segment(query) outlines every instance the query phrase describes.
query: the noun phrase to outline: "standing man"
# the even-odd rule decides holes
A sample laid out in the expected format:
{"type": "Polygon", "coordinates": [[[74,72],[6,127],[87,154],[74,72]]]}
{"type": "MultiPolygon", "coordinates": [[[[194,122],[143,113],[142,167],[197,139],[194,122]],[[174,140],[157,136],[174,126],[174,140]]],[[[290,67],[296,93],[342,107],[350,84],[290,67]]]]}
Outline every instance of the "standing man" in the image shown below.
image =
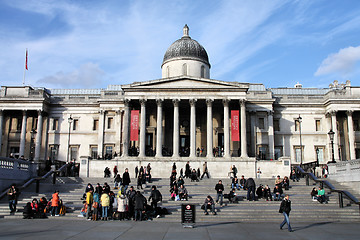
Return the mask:
{"type": "Polygon", "coordinates": [[[203,173],[200,179],[201,179],[201,181],[206,173],[207,178],[209,178],[208,170],[207,166],[207,162],[206,161],[203,165],[203,173]]]}
{"type": "Polygon", "coordinates": [[[220,197],[220,206],[222,206],[223,202],[223,195],[224,187],[221,180],[220,179],[217,185],[216,183],[215,189],[217,192],[217,197],[216,202],[218,203],[220,197]]]}
{"type": "Polygon", "coordinates": [[[123,172],[122,184],[124,187],[124,193],[122,194],[126,194],[126,189],[127,191],[128,186],[130,183],[131,182],[129,173],[128,172],[128,168],[126,168],[124,174],[123,172]]]}
{"type": "Polygon", "coordinates": [[[255,189],[256,185],[254,180],[252,179],[254,178],[249,178],[246,182],[244,186],[247,190],[247,200],[250,201],[255,201],[255,189]],[[251,193],[252,197],[250,199],[250,195],[251,193]]]}
{"type": "Polygon", "coordinates": [[[14,183],[10,188],[7,193],[9,201],[9,206],[10,212],[11,214],[15,212],[16,212],[17,196],[18,198],[19,192],[16,186],[15,185],[14,183]]]}
{"type": "Polygon", "coordinates": [[[284,220],[280,225],[280,230],[282,230],[282,228],[285,224],[285,222],[288,226],[288,230],[289,232],[293,232],[292,227],[291,229],[289,218],[289,214],[291,210],[291,202],[289,198],[289,195],[286,195],[284,199],[282,201],[280,206],[279,213],[282,213],[284,216],[284,220]]]}
{"type": "Polygon", "coordinates": [[[139,170],[137,165],[135,168],[135,173],[136,177],[135,178],[139,177],[138,176],[139,170]]]}
{"type": "Polygon", "coordinates": [[[185,168],[185,177],[188,178],[189,178],[191,173],[189,161],[187,161],[185,168]]]}

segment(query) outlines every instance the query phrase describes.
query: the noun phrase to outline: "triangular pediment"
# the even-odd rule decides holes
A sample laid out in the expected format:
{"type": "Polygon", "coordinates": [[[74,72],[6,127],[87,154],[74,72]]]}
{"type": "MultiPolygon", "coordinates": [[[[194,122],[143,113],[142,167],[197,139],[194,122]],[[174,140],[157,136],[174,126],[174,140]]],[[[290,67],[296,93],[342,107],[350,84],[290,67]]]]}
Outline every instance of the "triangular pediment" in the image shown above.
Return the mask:
{"type": "Polygon", "coordinates": [[[233,82],[228,82],[211,79],[184,77],[176,78],[168,78],[143,82],[138,82],[131,84],[122,86],[122,90],[149,89],[180,89],[231,89],[248,89],[248,84],[233,82]]]}

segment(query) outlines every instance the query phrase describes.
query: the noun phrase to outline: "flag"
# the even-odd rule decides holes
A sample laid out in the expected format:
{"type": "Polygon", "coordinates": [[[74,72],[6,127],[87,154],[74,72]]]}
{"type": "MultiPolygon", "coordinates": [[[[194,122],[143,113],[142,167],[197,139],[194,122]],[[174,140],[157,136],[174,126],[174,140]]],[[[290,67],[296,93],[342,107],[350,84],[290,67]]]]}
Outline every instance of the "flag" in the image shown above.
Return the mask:
{"type": "Polygon", "coordinates": [[[28,51],[26,48],[26,56],[25,65],[25,69],[28,70],[28,51]]]}

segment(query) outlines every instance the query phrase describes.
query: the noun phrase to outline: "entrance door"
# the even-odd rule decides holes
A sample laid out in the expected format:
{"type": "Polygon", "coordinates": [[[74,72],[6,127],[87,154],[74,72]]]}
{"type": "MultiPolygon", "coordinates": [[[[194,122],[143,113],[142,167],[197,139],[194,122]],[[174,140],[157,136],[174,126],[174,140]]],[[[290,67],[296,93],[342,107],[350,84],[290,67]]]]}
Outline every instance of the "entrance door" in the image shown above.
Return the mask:
{"type": "Polygon", "coordinates": [[[190,152],[190,136],[186,135],[180,135],[180,156],[189,156],[190,152]]]}
{"type": "Polygon", "coordinates": [[[146,144],[146,150],[145,155],[148,156],[154,156],[155,154],[154,155],[153,142],[153,133],[146,133],[146,141],[145,146],[146,144]]]}

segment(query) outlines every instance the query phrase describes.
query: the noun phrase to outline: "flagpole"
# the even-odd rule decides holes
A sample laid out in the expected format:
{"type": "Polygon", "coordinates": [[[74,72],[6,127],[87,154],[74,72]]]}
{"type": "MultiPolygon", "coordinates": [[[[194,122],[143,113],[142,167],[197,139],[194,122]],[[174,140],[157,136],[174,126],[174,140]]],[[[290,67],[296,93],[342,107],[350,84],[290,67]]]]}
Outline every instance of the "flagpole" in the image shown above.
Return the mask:
{"type": "Polygon", "coordinates": [[[26,70],[28,69],[27,66],[28,54],[28,50],[26,47],[26,54],[25,52],[26,56],[24,69],[23,82],[23,87],[25,84],[25,80],[26,70]]]}

